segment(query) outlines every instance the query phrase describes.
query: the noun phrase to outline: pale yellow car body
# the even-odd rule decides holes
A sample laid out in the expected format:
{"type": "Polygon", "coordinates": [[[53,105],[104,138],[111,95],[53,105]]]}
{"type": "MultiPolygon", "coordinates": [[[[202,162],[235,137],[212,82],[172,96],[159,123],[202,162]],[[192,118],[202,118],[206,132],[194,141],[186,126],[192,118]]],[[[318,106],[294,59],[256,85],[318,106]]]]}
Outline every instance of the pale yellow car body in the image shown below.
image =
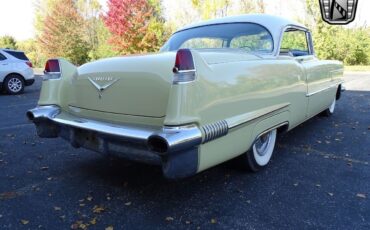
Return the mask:
{"type": "Polygon", "coordinates": [[[341,62],[319,60],[314,54],[301,57],[293,57],[278,55],[279,43],[285,28],[293,26],[307,30],[302,26],[287,20],[281,19],[277,21],[271,16],[257,15],[226,18],[206,22],[193,26],[240,21],[252,21],[263,25],[270,30],[276,46],[272,54],[260,56],[239,51],[217,50],[191,50],[196,68],[196,80],[185,84],[172,84],[173,72],[176,52],[165,52],[140,56],[117,57],[89,63],[77,68],[64,59],[59,59],[62,78],[43,81],[38,106],[56,105],[64,112],[58,117],[69,120],[69,116],[91,119],[116,125],[125,124],[153,127],[160,130],[164,127],[180,127],[194,124],[202,133],[202,142],[198,147],[198,160],[196,173],[243,154],[251,147],[258,136],[269,130],[277,128],[288,131],[310,118],[327,109],[335,99],[342,83],[343,67],[341,62]],[[228,132],[206,142],[205,127],[217,124],[221,121],[226,121],[228,132]],[[115,83],[99,94],[88,78],[102,77],[101,85],[112,79],[120,79],[115,83]]]}

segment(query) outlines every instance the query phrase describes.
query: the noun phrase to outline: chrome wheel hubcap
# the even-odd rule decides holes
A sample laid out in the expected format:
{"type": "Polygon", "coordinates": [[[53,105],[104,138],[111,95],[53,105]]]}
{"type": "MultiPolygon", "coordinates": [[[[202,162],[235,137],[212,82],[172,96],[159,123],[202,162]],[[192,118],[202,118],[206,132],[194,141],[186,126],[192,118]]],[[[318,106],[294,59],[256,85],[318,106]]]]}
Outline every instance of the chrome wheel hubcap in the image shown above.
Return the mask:
{"type": "Polygon", "coordinates": [[[11,78],[8,82],[8,87],[11,91],[15,93],[19,92],[22,88],[22,84],[21,80],[20,80],[17,78],[11,78]]]}
{"type": "Polygon", "coordinates": [[[275,129],[258,137],[256,141],[254,142],[253,147],[253,154],[256,162],[259,166],[263,166],[267,165],[271,158],[275,144],[277,131],[275,129]]]}
{"type": "Polygon", "coordinates": [[[270,141],[271,137],[271,132],[270,132],[261,136],[256,140],[255,145],[256,151],[259,156],[263,156],[266,155],[267,151],[266,151],[270,141]]]}

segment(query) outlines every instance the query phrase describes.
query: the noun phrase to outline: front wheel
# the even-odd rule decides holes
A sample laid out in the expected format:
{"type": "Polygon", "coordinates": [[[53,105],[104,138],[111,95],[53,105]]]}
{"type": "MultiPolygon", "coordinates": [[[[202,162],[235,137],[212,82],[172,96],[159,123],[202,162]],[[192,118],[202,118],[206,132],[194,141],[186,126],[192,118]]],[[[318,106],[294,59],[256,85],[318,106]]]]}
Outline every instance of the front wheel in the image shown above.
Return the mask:
{"type": "Polygon", "coordinates": [[[276,140],[277,132],[276,128],[258,137],[254,143],[251,149],[244,154],[243,158],[243,164],[247,169],[251,171],[256,172],[266,167],[270,161],[270,160],[272,156],[276,140]]]}
{"type": "Polygon", "coordinates": [[[8,76],[5,80],[4,84],[6,92],[9,94],[13,95],[22,93],[24,90],[24,81],[22,77],[13,74],[13,75],[8,76]]]}

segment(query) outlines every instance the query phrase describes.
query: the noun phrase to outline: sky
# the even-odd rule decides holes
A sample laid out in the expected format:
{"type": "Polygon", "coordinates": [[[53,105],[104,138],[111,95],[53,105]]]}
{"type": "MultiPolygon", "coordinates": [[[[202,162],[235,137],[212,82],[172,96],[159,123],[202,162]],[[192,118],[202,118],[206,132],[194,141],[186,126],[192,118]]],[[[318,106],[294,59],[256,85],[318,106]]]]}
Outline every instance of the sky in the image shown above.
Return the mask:
{"type": "MultiPolygon", "coordinates": [[[[0,36],[10,35],[14,37],[18,40],[23,40],[35,37],[34,36],[34,30],[33,25],[35,6],[34,8],[33,0],[0,0],[0,36]]],[[[291,12],[285,12],[284,7],[281,3],[287,1],[279,0],[268,0],[266,8],[268,13],[273,14],[282,15],[291,19],[295,19],[299,13],[299,9],[295,10],[291,10],[291,12]]],[[[367,12],[370,8],[370,0],[359,0],[358,9],[355,22],[351,25],[364,25],[365,23],[370,27],[370,13],[367,12]]],[[[99,0],[102,5],[106,6],[106,0],[99,0]]],[[[181,2],[181,0],[164,0],[165,4],[170,1],[176,1],[181,2]]]]}

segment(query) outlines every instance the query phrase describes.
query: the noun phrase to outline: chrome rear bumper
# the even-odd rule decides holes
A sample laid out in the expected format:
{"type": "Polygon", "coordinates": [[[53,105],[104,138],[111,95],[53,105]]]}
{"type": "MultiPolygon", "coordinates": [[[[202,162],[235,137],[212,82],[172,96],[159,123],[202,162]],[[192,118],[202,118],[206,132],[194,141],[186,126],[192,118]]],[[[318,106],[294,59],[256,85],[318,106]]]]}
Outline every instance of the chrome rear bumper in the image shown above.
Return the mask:
{"type": "Polygon", "coordinates": [[[61,137],[67,140],[76,148],[81,147],[104,153],[118,153],[129,159],[149,163],[163,165],[163,170],[166,177],[171,178],[176,178],[188,176],[197,173],[198,161],[198,147],[202,142],[202,133],[198,127],[194,125],[174,127],[157,127],[140,125],[122,124],[117,124],[94,120],[78,117],[66,112],[62,111],[60,107],[53,105],[47,106],[40,106],[30,110],[27,113],[27,118],[36,125],[38,136],[46,138],[52,138],[61,137]]]}

